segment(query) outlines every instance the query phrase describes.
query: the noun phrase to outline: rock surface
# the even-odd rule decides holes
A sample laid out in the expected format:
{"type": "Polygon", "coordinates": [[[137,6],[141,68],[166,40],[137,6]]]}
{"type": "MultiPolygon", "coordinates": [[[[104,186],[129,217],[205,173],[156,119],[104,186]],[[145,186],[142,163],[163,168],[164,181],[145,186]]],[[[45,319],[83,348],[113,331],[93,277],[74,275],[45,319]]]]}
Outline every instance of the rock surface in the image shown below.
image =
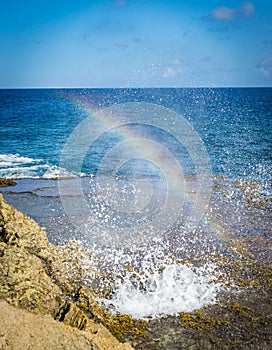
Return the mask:
{"type": "MultiPolygon", "coordinates": [[[[104,349],[108,349],[107,345],[100,333],[95,339],[90,332],[81,331],[76,328],[64,325],[63,323],[55,321],[49,315],[41,315],[32,313],[25,310],[16,308],[10,305],[6,302],[0,302],[1,317],[0,322],[0,327],[1,331],[0,338],[0,349],[25,349],[36,349],[34,350],[51,349],[57,350],[66,349],[91,349],[95,350],[104,349]]],[[[122,345],[120,345],[119,349],[123,349],[122,345]]],[[[114,349],[118,349],[117,345],[114,349]]]]}
{"type": "MultiPolygon", "coordinates": [[[[201,349],[270,350],[272,341],[272,309],[271,302],[272,290],[271,241],[262,237],[230,237],[228,254],[224,256],[206,254],[210,262],[216,265],[216,275],[218,280],[225,288],[218,297],[218,303],[190,313],[181,312],[174,316],[165,316],[146,321],[133,319],[127,315],[111,315],[96,302],[94,295],[97,290],[97,276],[90,264],[90,257],[76,241],[70,241],[66,246],[55,246],[48,242],[45,230],[27,217],[7,204],[0,194],[0,349],[132,349],[128,342],[138,350],[176,350],[201,349]]],[[[189,261],[195,266],[207,263],[206,256],[202,263],[199,259],[189,261]]],[[[101,275],[103,279],[107,276],[101,275]]]]}
{"type": "Polygon", "coordinates": [[[87,253],[82,249],[78,243],[72,241],[65,246],[55,246],[48,242],[45,229],[39,227],[37,223],[9,205],[0,194],[0,310],[1,317],[0,326],[0,349],[93,349],[97,350],[116,349],[133,349],[128,343],[120,343],[102,323],[107,324],[108,313],[99,306],[93,297],[91,291],[82,285],[82,276],[87,274],[91,276],[92,272],[87,253]],[[83,295],[88,295],[88,317],[82,309],[83,295]],[[80,296],[77,306],[72,297],[77,294],[80,296]]]}
{"type": "Polygon", "coordinates": [[[10,179],[0,178],[0,187],[16,186],[16,182],[10,179]]]}

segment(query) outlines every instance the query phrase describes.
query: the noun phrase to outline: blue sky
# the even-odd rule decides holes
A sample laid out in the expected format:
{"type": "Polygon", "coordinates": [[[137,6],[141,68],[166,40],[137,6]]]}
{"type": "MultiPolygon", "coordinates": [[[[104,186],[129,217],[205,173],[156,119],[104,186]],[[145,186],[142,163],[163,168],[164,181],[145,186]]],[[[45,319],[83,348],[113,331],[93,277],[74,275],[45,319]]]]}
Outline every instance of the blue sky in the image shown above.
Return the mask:
{"type": "Polygon", "coordinates": [[[96,1],[88,0],[0,0],[0,42],[1,46],[0,65],[0,88],[27,87],[147,87],[252,86],[272,86],[272,1],[266,0],[239,1],[235,0],[117,0],[96,1]]]}

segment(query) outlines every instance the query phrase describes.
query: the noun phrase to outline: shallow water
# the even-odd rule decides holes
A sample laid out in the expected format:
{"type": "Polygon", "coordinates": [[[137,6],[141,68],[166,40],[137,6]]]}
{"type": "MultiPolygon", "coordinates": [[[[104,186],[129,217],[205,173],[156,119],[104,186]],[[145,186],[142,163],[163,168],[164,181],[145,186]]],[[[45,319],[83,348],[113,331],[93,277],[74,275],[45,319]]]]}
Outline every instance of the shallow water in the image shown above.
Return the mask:
{"type": "Polygon", "coordinates": [[[169,314],[196,309],[203,305],[215,302],[221,287],[218,271],[217,260],[234,257],[242,261],[245,255],[240,255],[244,240],[258,240],[258,261],[268,264],[272,262],[267,243],[271,241],[271,179],[272,169],[271,146],[271,119],[272,89],[100,89],[50,90],[0,90],[0,176],[17,179],[17,186],[1,189],[9,203],[27,214],[46,227],[49,240],[56,244],[63,244],[72,239],[78,240],[90,253],[90,258],[96,271],[95,288],[106,295],[103,302],[113,312],[126,312],[138,317],[157,315],[164,311],[169,314]],[[139,306],[133,308],[131,300],[139,306]]]}
{"type": "MultiPolygon", "coordinates": [[[[147,231],[141,230],[141,225],[133,226],[133,235],[131,234],[129,221],[125,225],[122,216],[113,221],[114,215],[107,206],[105,198],[112,195],[113,191],[109,191],[101,197],[95,178],[80,178],[82,191],[78,191],[77,179],[49,180],[17,179],[17,186],[1,189],[9,203],[33,218],[41,225],[46,227],[49,240],[55,244],[65,244],[71,239],[77,239],[90,253],[92,262],[98,276],[103,272],[109,277],[98,282],[98,289],[111,290],[109,299],[99,300],[113,312],[124,312],[140,318],[163,313],[174,314],[180,311],[188,312],[216,302],[218,292],[222,289],[219,282],[214,282],[217,276],[216,265],[211,262],[215,256],[229,256],[233,240],[244,238],[258,238],[271,240],[271,198],[260,194],[258,185],[252,182],[234,181],[224,177],[212,176],[213,189],[209,204],[201,221],[184,220],[184,212],[190,209],[190,205],[176,203],[175,210],[183,213],[168,231],[151,230],[149,226],[147,231]],[[63,198],[73,204],[82,196],[88,201],[90,215],[82,216],[82,208],[73,207],[73,218],[64,211],[63,198]],[[60,187],[66,191],[59,196],[60,187]],[[201,263],[195,264],[198,259],[201,263]]],[[[116,179],[123,196],[131,196],[133,187],[128,186],[128,180],[116,179]]],[[[188,183],[187,190],[192,193],[197,180],[193,177],[185,178],[188,183]]],[[[263,256],[267,263],[271,263],[271,255],[263,256]]],[[[159,190],[156,195],[159,199],[162,194],[159,190]]],[[[155,185],[159,186],[156,179],[155,185]]]]}

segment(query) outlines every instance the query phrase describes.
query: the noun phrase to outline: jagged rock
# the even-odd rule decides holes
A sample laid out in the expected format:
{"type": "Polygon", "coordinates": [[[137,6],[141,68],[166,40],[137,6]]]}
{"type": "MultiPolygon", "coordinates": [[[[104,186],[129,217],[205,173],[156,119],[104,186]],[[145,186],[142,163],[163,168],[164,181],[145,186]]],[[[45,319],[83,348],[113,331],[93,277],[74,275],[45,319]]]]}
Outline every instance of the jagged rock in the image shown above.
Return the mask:
{"type": "Polygon", "coordinates": [[[109,315],[95,300],[91,291],[82,285],[84,275],[92,276],[92,270],[87,253],[76,241],[70,241],[66,246],[55,246],[48,242],[45,229],[38,226],[36,222],[7,204],[0,193],[0,299],[4,300],[10,304],[24,309],[15,309],[3,302],[0,303],[0,314],[4,316],[1,321],[0,343],[3,349],[14,348],[19,349],[30,348],[23,345],[29,343],[36,349],[71,349],[75,348],[80,349],[112,350],[119,349],[128,350],[133,348],[127,343],[120,343],[105,326],[108,322],[105,318],[109,315]],[[27,333],[34,327],[34,335],[32,339],[27,333]],[[84,299],[88,304],[84,308],[84,299]],[[72,303],[77,294],[76,302],[72,303]],[[36,314],[29,313],[25,310],[34,312],[36,314]],[[39,332],[41,332],[41,337],[39,342],[39,332]],[[20,332],[16,328],[20,326],[20,332]],[[24,340],[20,339],[25,336],[24,340]]]}
{"type": "Polygon", "coordinates": [[[62,292],[58,286],[53,283],[51,279],[46,273],[41,260],[35,256],[31,255],[26,251],[14,245],[9,245],[1,241],[0,246],[0,298],[6,300],[10,303],[16,306],[20,306],[32,310],[37,310],[42,313],[53,314],[55,309],[57,308],[61,300],[62,292]]]}
{"type": "Polygon", "coordinates": [[[68,350],[73,349],[84,350],[88,349],[93,350],[107,350],[112,349],[119,350],[132,349],[125,344],[121,344],[111,336],[111,339],[105,339],[102,333],[92,334],[87,331],[81,331],[54,320],[49,315],[39,315],[20,309],[13,307],[5,302],[0,302],[0,308],[1,312],[0,325],[1,332],[0,341],[0,349],[6,350],[17,349],[27,349],[44,350],[48,349],[61,350],[65,349],[68,350]]]}
{"type": "Polygon", "coordinates": [[[81,286],[78,291],[76,295],[76,300],[75,304],[87,314],[90,319],[94,319],[103,323],[106,320],[110,320],[111,316],[107,311],[94,300],[92,293],[89,289],[83,286],[81,286]]]}
{"type": "MultiPolygon", "coordinates": [[[[88,323],[88,319],[86,315],[70,301],[64,301],[60,306],[55,315],[55,319],[73,327],[75,327],[81,330],[85,330],[86,328],[86,324],[88,323]]],[[[95,328],[92,332],[93,334],[97,333],[97,329],[95,328]]]]}
{"type": "Polygon", "coordinates": [[[0,187],[16,186],[17,184],[16,182],[10,179],[0,178],[0,187]]]}

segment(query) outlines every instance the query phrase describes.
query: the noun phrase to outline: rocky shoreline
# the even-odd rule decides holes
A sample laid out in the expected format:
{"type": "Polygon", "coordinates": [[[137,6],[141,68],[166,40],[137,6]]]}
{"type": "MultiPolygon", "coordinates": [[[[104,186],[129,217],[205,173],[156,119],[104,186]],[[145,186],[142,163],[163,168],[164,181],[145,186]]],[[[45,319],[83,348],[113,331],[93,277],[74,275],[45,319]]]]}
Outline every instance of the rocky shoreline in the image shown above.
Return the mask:
{"type": "Polygon", "coordinates": [[[112,316],[96,302],[92,285],[94,276],[88,253],[75,241],[70,241],[66,246],[56,246],[48,241],[45,230],[34,221],[8,204],[0,195],[0,349],[112,349],[164,350],[199,349],[271,349],[272,337],[272,308],[271,304],[272,278],[272,268],[266,257],[271,257],[271,242],[260,238],[230,240],[232,254],[227,258],[214,258],[220,269],[219,277],[226,286],[237,286],[237,293],[225,292],[220,295],[217,304],[192,313],[180,313],[176,316],[166,316],[145,321],[136,320],[126,315],[112,316]]]}
{"type": "MultiPolygon", "coordinates": [[[[81,279],[83,271],[82,262],[88,258],[83,249],[75,242],[71,242],[66,246],[55,246],[48,242],[45,229],[39,227],[37,223],[12,207],[0,196],[0,304],[1,316],[0,327],[1,331],[0,338],[1,349],[102,349],[133,349],[128,343],[120,343],[101,322],[106,322],[107,313],[96,302],[93,297],[92,292],[85,287],[78,284],[81,279]],[[88,312],[88,316],[82,311],[83,305],[88,312]]],[[[86,264],[84,274],[88,268],[91,275],[91,267],[86,264]]]]}

